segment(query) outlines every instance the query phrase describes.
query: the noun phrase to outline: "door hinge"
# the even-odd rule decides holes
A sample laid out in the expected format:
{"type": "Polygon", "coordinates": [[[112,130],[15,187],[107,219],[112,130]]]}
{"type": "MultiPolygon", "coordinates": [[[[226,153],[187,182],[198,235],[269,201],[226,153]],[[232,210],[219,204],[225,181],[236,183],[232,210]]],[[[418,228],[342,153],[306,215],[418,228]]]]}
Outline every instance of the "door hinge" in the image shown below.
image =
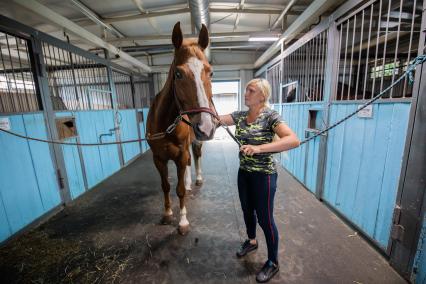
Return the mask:
{"type": "Polygon", "coordinates": [[[401,209],[403,209],[399,206],[401,205],[396,205],[394,209],[393,216],[393,222],[394,224],[399,223],[399,221],[401,213],[401,209]]]}
{"type": "Polygon", "coordinates": [[[398,224],[393,224],[391,232],[391,237],[393,240],[397,240],[402,242],[404,237],[405,228],[402,225],[398,224]]]}
{"type": "Polygon", "coordinates": [[[60,189],[64,189],[64,186],[63,177],[62,177],[60,169],[57,169],[57,174],[58,184],[60,189]]]}

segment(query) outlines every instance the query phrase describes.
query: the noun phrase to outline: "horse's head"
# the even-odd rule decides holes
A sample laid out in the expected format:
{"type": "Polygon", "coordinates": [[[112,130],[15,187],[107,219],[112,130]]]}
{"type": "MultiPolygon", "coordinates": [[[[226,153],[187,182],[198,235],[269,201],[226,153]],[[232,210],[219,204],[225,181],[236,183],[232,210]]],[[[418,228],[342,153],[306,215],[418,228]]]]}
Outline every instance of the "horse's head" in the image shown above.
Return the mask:
{"type": "MultiPolygon", "coordinates": [[[[209,37],[207,29],[203,24],[198,39],[183,39],[179,21],[173,28],[172,42],[175,48],[174,58],[174,62],[171,69],[174,83],[174,94],[176,97],[178,106],[181,112],[184,111],[202,108],[209,108],[213,110],[211,81],[212,75],[212,68],[204,54],[204,49],[209,45],[209,37]]],[[[195,135],[198,140],[207,140],[212,139],[216,128],[213,117],[209,113],[203,112],[190,114],[189,118],[193,126],[195,135]]]]}

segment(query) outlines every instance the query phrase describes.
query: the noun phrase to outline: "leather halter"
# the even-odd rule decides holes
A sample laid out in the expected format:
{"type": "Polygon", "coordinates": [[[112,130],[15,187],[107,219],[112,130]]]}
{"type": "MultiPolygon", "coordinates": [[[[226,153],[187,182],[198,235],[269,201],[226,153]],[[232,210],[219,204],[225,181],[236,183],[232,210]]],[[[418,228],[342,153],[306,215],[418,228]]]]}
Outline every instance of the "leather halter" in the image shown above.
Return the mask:
{"type": "Polygon", "coordinates": [[[208,102],[213,106],[213,110],[209,107],[201,107],[187,110],[183,110],[183,109],[176,94],[176,87],[175,78],[173,78],[173,94],[178,110],[179,114],[178,118],[179,116],[183,122],[192,127],[194,127],[190,121],[186,120],[183,116],[183,115],[194,114],[204,112],[208,113],[212,116],[218,121],[220,121],[216,108],[212,99],[208,102]]]}

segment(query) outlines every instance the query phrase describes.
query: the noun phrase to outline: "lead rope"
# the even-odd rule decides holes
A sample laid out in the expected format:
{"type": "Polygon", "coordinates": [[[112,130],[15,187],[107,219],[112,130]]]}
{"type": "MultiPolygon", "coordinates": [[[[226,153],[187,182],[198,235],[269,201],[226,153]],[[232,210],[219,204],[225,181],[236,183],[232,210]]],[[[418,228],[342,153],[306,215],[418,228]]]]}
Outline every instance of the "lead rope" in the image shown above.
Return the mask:
{"type": "MultiPolygon", "coordinates": [[[[231,131],[230,132],[229,126],[222,122],[217,114],[213,101],[212,101],[216,114],[209,108],[200,108],[181,112],[170,126],[167,127],[166,131],[153,134],[148,134],[147,138],[143,138],[123,141],[116,142],[96,143],[81,143],[67,142],[43,139],[35,138],[19,134],[0,128],[0,131],[11,135],[17,137],[34,141],[54,144],[80,146],[96,146],[120,144],[132,143],[150,140],[155,140],[164,138],[168,134],[172,133],[181,120],[191,126],[193,125],[182,116],[182,115],[202,112],[206,112],[213,116],[217,120],[219,125],[224,128],[233,140],[241,147],[242,145],[231,131]]],[[[409,64],[407,70],[393,83],[377,95],[365,103],[358,109],[325,129],[308,138],[301,141],[300,145],[304,144],[317,137],[329,131],[350,118],[377,100],[397,84],[404,78],[408,76],[410,84],[412,84],[414,80],[413,72],[414,72],[416,66],[426,62],[426,55],[420,55],[415,58],[411,64],[409,64]]]]}

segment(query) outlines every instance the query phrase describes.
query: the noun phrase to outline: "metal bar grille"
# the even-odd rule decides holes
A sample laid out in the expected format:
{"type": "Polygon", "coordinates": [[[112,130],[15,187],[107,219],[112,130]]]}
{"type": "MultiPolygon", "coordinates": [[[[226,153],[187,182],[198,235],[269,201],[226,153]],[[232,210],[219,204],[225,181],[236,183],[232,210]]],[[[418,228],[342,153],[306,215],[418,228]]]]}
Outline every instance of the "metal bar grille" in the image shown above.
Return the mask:
{"type": "Polygon", "coordinates": [[[150,105],[150,93],[149,82],[144,81],[140,78],[135,76],[133,82],[134,88],[135,108],[140,108],[149,107],[150,105]]]}
{"type": "Polygon", "coordinates": [[[32,69],[28,45],[28,41],[24,39],[4,33],[0,32],[0,113],[16,113],[37,111],[41,110],[40,103],[37,96],[34,80],[34,74],[32,69]]]}
{"type": "MultiPolygon", "coordinates": [[[[334,100],[365,100],[382,91],[394,82],[406,69],[411,59],[417,56],[418,44],[420,33],[421,17],[422,11],[421,2],[414,0],[380,0],[365,5],[362,10],[358,10],[341,21],[338,26],[340,33],[339,55],[338,59],[339,69],[337,89],[334,100]]],[[[405,78],[389,92],[383,96],[382,100],[398,98],[412,98],[412,88],[405,78]]]]}
{"type": "Polygon", "coordinates": [[[324,73],[326,59],[327,31],[323,31],[289,54],[283,59],[282,90],[282,102],[298,102],[323,101],[324,73]]]}
{"type": "Polygon", "coordinates": [[[112,97],[110,88],[108,83],[106,66],[96,62],[93,60],[74,53],[45,42],[42,43],[44,61],[48,75],[49,86],[53,108],[55,110],[93,110],[112,109],[112,97]]]}
{"type": "Polygon", "coordinates": [[[280,71],[281,67],[279,63],[278,63],[268,69],[266,73],[266,78],[269,82],[271,86],[271,92],[270,103],[279,103],[279,97],[280,77],[280,71]]]}
{"type": "Polygon", "coordinates": [[[128,75],[114,70],[112,71],[113,83],[114,81],[116,91],[118,108],[121,109],[127,109],[134,108],[135,102],[134,104],[134,99],[132,86],[131,77],[128,75]]]}

